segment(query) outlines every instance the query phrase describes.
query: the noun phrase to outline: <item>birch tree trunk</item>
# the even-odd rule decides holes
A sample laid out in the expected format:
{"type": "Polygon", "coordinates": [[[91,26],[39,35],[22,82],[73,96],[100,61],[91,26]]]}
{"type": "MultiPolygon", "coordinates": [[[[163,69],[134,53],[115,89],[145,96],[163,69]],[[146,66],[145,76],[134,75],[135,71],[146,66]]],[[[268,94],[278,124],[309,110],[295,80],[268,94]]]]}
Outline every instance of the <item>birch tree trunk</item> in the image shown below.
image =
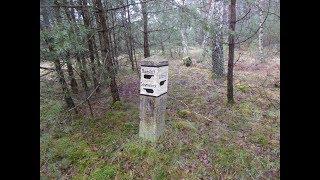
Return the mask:
{"type": "Polygon", "coordinates": [[[222,0],[215,0],[214,7],[215,14],[214,15],[214,19],[216,22],[216,26],[215,24],[216,29],[213,40],[212,55],[212,61],[213,73],[217,75],[218,78],[222,77],[224,74],[224,64],[223,47],[223,43],[222,45],[223,39],[223,20],[224,4],[222,0]]]}
{"type": "Polygon", "coordinates": [[[186,14],[184,9],[185,5],[184,3],[185,1],[183,0],[182,5],[181,13],[180,16],[182,20],[181,29],[180,31],[181,35],[181,40],[182,46],[183,56],[187,56],[189,55],[189,51],[187,34],[187,26],[185,22],[185,18],[184,17],[186,14]]]}
{"type": "Polygon", "coordinates": [[[229,38],[229,44],[228,42],[229,50],[228,68],[227,83],[227,95],[228,103],[232,104],[233,102],[234,104],[233,89],[233,76],[234,58],[234,45],[235,47],[234,40],[234,36],[236,21],[236,0],[231,0],[231,2],[229,8],[230,17],[229,22],[229,31],[230,29],[229,38]]]}
{"type": "Polygon", "coordinates": [[[264,21],[263,15],[263,11],[262,7],[263,0],[259,0],[259,27],[258,42],[259,52],[259,56],[260,62],[264,62],[263,45],[263,19],[264,21]]]}
{"type": "MultiPolygon", "coordinates": [[[[212,4],[212,0],[209,0],[207,7],[208,8],[204,11],[206,12],[204,15],[205,21],[208,21],[208,19],[211,19],[213,12],[215,6],[213,2],[212,4]]],[[[205,47],[207,43],[207,40],[209,36],[209,32],[206,32],[205,30],[203,38],[202,45],[201,45],[203,50],[205,50],[205,47]]],[[[202,54],[205,55],[205,54],[206,53],[202,54]]]]}

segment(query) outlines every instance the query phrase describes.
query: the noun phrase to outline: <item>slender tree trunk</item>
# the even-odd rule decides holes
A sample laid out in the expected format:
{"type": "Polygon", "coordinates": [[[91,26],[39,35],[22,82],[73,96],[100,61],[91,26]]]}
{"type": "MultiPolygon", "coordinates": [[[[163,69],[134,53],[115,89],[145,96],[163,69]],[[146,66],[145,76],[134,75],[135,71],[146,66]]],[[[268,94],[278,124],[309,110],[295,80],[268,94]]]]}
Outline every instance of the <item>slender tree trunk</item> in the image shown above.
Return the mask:
{"type": "MultiPolygon", "coordinates": [[[[77,26],[77,22],[76,21],[74,8],[70,8],[70,11],[68,7],[65,7],[65,12],[67,17],[70,24],[73,23],[74,23],[74,26],[71,25],[71,32],[75,34],[80,35],[78,34],[79,30],[77,26]]],[[[78,64],[79,68],[80,68],[82,73],[84,73],[85,80],[89,79],[88,73],[87,66],[86,58],[85,58],[84,54],[80,54],[79,52],[76,52],[76,57],[78,64]],[[77,60],[80,59],[80,61],[77,60]]],[[[70,5],[74,5],[73,0],[70,0],[70,5]]],[[[67,0],[63,0],[63,3],[66,4],[67,4],[67,0]]]]}
{"type": "Polygon", "coordinates": [[[102,59],[106,59],[106,68],[109,74],[110,80],[111,78],[110,87],[111,93],[113,98],[113,102],[120,100],[120,99],[116,82],[114,69],[110,50],[110,43],[108,35],[109,31],[107,27],[107,17],[103,10],[104,9],[102,5],[101,0],[93,0],[93,2],[96,7],[96,18],[98,29],[102,29],[99,31],[100,37],[100,43],[102,51],[102,59]]]}
{"type": "MultiPolygon", "coordinates": [[[[76,108],[75,109],[75,104],[71,96],[71,94],[68,88],[67,83],[65,79],[64,74],[62,70],[62,67],[58,58],[54,58],[54,63],[56,72],[58,76],[61,87],[64,95],[64,99],[66,104],[68,108],[74,108],[75,113],[77,114],[78,112],[76,108]]],[[[44,19],[44,28],[48,29],[49,27],[50,29],[50,23],[48,14],[48,10],[49,9],[45,8],[42,10],[42,14],[44,19]]],[[[45,41],[47,43],[49,51],[55,53],[54,47],[52,45],[53,39],[46,38],[45,41]]],[[[59,8],[55,8],[55,13],[56,17],[58,17],[60,13],[59,12],[59,8]]]]}
{"type": "MultiPolygon", "coordinates": [[[[123,8],[123,11],[121,12],[123,25],[124,26],[126,30],[125,29],[126,45],[126,49],[131,65],[132,70],[135,71],[135,66],[133,57],[132,44],[131,34],[130,19],[130,14],[129,7],[123,8]],[[127,12],[128,18],[127,20],[125,16],[127,12]]],[[[128,5],[128,0],[126,2],[128,5]]]]}
{"type": "Polygon", "coordinates": [[[66,62],[67,66],[67,70],[69,77],[71,89],[74,94],[77,94],[78,92],[78,85],[76,80],[74,74],[72,63],[70,58],[70,54],[71,53],[67,52],[66,62]]]}
{"type": "Polygon", "coordinates": [[[163,42],[161,42],[161,47],[162,55],[166,54],[165,53],[165,47],[163,42]]]}
{"type": "Polygon", "coordinates": [[[229,28],[230,32],[229,37],[229,44],[228,42],[229,50],[228,68],[227,83],[227,95],[228,103],[232,104],[233,102],[234,104],[233,87],[233,75],[234,57],[234,36],[236,21],[236,0],[231,0],[231,2],[229,8],[230,17],[229,22],[229,28]]]}
{"type": "MultiPolygon", "coordinates": [[[[71,89],[74,94],[77,94],[78,92],[78,85],[74,75],[74,73],[71,60],[70,52],[68,50],[66,53],[66,61],[67,67],[68,77],[70,81],[70,83],[71,89]]],[[[62,23],[62,19],[60,11],[60,9],[58,1],[55,0],[54,3],[58,6],[54,9],[56,21],[60,24],[62,23]]]]}
{"type": "MultiPolygon", "coordinates": [[[[208,2],[207,9],[205,11],[204,17],[205,21],[209,21],[207,20],[211,19],[212,14],[214,11],[213,12],[214,8],[216,11],[215,7],[215,3],[212,3],[213,0],[209,0],[208,2]]],[[[207,46],[207,41],[210,34],[209,33],[209,32],[204,31],[204,33],[203,40],[201,45],[203,50],[205,50],[206,44],[207,46]]],[[[205,54],[204,52],[203,57],[205,54]]]]}
{"type": "Polygon", "coordinates": [[[141,0],[141,7],[143,23],[143,33],[144,37],[143,35],[144,43],[144,56],[145,58],[150,57],[149,43],[148,36],[148,20],[147,7],[146,0],[141,0]]]}
{"type": "MultiPolygon", "coordinates": [[[[82,86],[86,91],[88,88],[86,80],[87,76],[88,78],[85,66],[85,61],[81,61],[81,55],[78,53],[76,53],[76,58],[77,64],[80,70],[80,72],[79,74],[82,86]]],[[[75,24],[75,20],[74,13],[71,13],[71,12],[66,6],[65,11],[66,15],[70,23],[74,22],[75,24]]],[[[72,33],[76,34],[76,28],[71,25],[71,29],[72,33]]],[[[62,1],[64,2],[62,3],[67,4],[67,1],[65,0],[62,1]]],[[[75,25],[76,27],[76,24],[75,25]]]]}
{"type": "Polygon", "coordinates": [[[218,78],[222,77],[224,74],[224,66],[223,47],[223,43],[222,45],[223,39],[223,13],[224,5],[222,0],[215,0],[214,7],[215,13],[214,18],[216,21],[216,26],[215,24],[216,30],[213,40],[212,55],[212,59],[213,73],[216,74],[218,78]]]}
{"type": "MultiPolygon", "coordinates": [[[[88,34],[86,37],[88,44],[89,55],[90,61],[90,65],[92,73],[92,77],[94,85],[94,88],[98,88],[96,90],[97,93],[101,92],[97,78],[97,74],[95,62],[94,49],[94,38],[95,40],[94,34],[90,35],[88,34]]],[[[82,15],[84,23],[85,26],[90,29],[91,28],[92,28],[91,20],[87,5],[87,0],[81,0],[82,10],[82,15]]]]}
{"type": "Polygon", "coordinates": [[[189,51],[186,34],[186,29],[184,26],[181,30],[182,43],[182,47],[184,56],[186,56],[190,53],[188,53],[189,51]]]}
{"type": "MultiPolygon", "coordinates": [[[[112,58],[113,64],[115,68],[115,73],[117,74],[119,68],[118,59],[118,44],[115,31],[115,28],[112,28],[110,31],[110,41],[112,42],[110,42],[112,49],[112,56],[111,56],[112,58]]],[[[115,25],[116,20],[115,15],[115,11],[111,11],[111,17],[112,27],[116,26],[115,25]]]]}
{"type": "Polygon", "coordinates": [[[259,54],[259,58],[261,62],[264,62],[263,47],[263,19],[264,21],[263,15],[263,11],[262,6],[263,0],[259,0],[259,31],[258,38],[259,54]]]}
{"type": "MultiPolygon", "coordinates": [[[[64,95],[64,99],[68,108],[74,108],[76,114],[77,113],[78,113],[77,109],[73,107],[75,107],[75,106],[74,102],[71,96],[71,94],[67,86],[67,85],[64,74],[62,70],[62,67],[58,58],[55,58],[54,61],[55,69],[59,78],[59,81],[64,95]]],[[[52,44],[51,40],[46,40],[50,52],[55,52],[53,47],[52,44]]]]}
{"type": "MultiPolygon", "coordinates": [[[[135,56],[134,43],[132,32],[131,23],[131,19],[130,10],[129,6],[125,9],[127,9],[128,22],[127,20],[128,26],[129,41],[129,45],[130,49],[129,52],[131,59],[130,57],[130,61],[132,62],[132,67],[136,66],[136,70],[138,73],[138,68],[136,58],[135,56]]],[[[129,1],[127,0],[127,4],[129,4],[129,1]]]]}
{"type": "MultiPolygon", "coordinates": [[[[184,7],[182,8],[180,14],[181,12],[180,16],[182,20],[182,22],[180,31],[181,35],[181,39],[183,54],[184,56],[188,56],[189,52],[187,33],[187,26],[185,22],[183,21],[187,20],[183,17],[186,15],[184,8],[184,7]]],[[[185,6],[184,2],[186,1],[183,0],[182,5],[183,6],[185,6]]]]}

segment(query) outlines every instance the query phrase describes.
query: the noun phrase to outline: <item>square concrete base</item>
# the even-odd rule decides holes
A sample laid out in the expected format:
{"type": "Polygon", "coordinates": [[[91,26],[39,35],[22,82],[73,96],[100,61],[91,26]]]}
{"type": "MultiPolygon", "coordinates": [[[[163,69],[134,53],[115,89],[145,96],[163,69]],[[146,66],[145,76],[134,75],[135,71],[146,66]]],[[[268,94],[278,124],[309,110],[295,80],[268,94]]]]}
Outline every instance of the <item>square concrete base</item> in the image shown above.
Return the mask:
{"type": "Polygon", "coordinates": [[[140,96],[140,119],[139,132],[139,136],[144,139],[154,142],[162,135],[164,130],[165,124],[165,118],[166,104],[167,94],[163,94],[162,96],[156,97],[141,95],[140,96]]]}

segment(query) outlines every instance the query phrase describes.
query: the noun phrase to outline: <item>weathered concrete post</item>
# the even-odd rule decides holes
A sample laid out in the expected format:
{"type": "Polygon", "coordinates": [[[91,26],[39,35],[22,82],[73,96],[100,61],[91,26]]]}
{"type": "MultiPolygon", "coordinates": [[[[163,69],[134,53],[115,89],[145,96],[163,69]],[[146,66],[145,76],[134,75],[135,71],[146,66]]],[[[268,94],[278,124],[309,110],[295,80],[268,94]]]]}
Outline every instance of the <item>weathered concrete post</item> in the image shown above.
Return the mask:
{"type": "Polygon", "coordinates": [[[139,136],[143,138],[154,142],[161,136],[164,130],[165,122],[164,118],[165,114],[168,83],[168,61],[158,56],[151,56],[141,61],[141,68],[140,91],[140,117],[139,136]]]}

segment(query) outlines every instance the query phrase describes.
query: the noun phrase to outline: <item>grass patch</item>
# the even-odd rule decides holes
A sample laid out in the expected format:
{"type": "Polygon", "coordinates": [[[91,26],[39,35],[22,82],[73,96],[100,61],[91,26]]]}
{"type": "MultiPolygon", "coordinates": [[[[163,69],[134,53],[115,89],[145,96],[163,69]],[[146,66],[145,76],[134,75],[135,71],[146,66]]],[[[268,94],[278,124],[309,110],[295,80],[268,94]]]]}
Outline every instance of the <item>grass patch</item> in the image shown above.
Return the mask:
{"type": "Polygon", "coordinates": [[[191,114],[192,113],[188,110],[178,110],[177,113],[180,118],[186,118],[190,116],[191,114]]]}
{"type": "Polygon", "coordinates": [[[54,167],[56,163],[58,167],[58,171],[62,171],[66,169],[69,169],[72,165],[78,173],[83,174],[89,166],[90,166],[97,162],[99,155],[91,150],[88,144],[84,140],[80,139],[79,140],[79,136],[74,136],[72,137],[65,137],[54,140],[52,142],[50,145],[50,148],[47,153],[48,153],[48,159],[49,165],[53,165],[54,167]]]}
{"type": "Polygon", "coordinates": [[[105,165],[101,167],[96,170],[91,174],[89,179],[92,180],[104,180],[113,179],[115,176],[117,171],[116,166],[112,165],[105,165]]]}
{"type": "Polygon", "coordinates": [[[172,125],[174,129],[182,130],[186,129],[184,130],[190,130],[195,131],[198,129],[194,126],[196,125],[192,122],[183,120],[176,120],[178,121],[174,121],[172,124],[172,125]]]}
{"type": "Polygon", "coordinates": [[[269,140],[268,140],[267,136],[260,132],[258,132],[254,133],[251,137],[250,135],[250,141],[254,143],[258,144],[264,147],[265,147],[269,144],[269,140]]]}
{"type": "Polygon", "coordinates": [[[43,121],[49,121],[55,118],[57,118],[63,109],[61,102],[53,100],[51,100],[41,104],[40,109],[40,120],[43,121]]]}
{"type": "Polygon", "coordinates": [[[237,88],[240,92],[245,93],[249,91],[249,86],[245,84],[238,84],[234,87],[236,87],[236,90],[237,88]]]}
{"type": "Polygon", "coordinates": [[[254,168],[251,163],[252,163],[253,157],[250,153],[241,148],[231,145],[220,144],[215,147],[214,163],[219,171],[219,172],[223,173],[230,172],[237,172],[238,175],[243,176],[241,175],[246,175],[247,170],[249,170],[252,168],[254,168]]]}
{"type": "Polygon", "coordinates": [[[112,109],[117,110],[124,110],[124,105],[121,101],[117,101],[113,103],[111,107],[112,109]]]}

